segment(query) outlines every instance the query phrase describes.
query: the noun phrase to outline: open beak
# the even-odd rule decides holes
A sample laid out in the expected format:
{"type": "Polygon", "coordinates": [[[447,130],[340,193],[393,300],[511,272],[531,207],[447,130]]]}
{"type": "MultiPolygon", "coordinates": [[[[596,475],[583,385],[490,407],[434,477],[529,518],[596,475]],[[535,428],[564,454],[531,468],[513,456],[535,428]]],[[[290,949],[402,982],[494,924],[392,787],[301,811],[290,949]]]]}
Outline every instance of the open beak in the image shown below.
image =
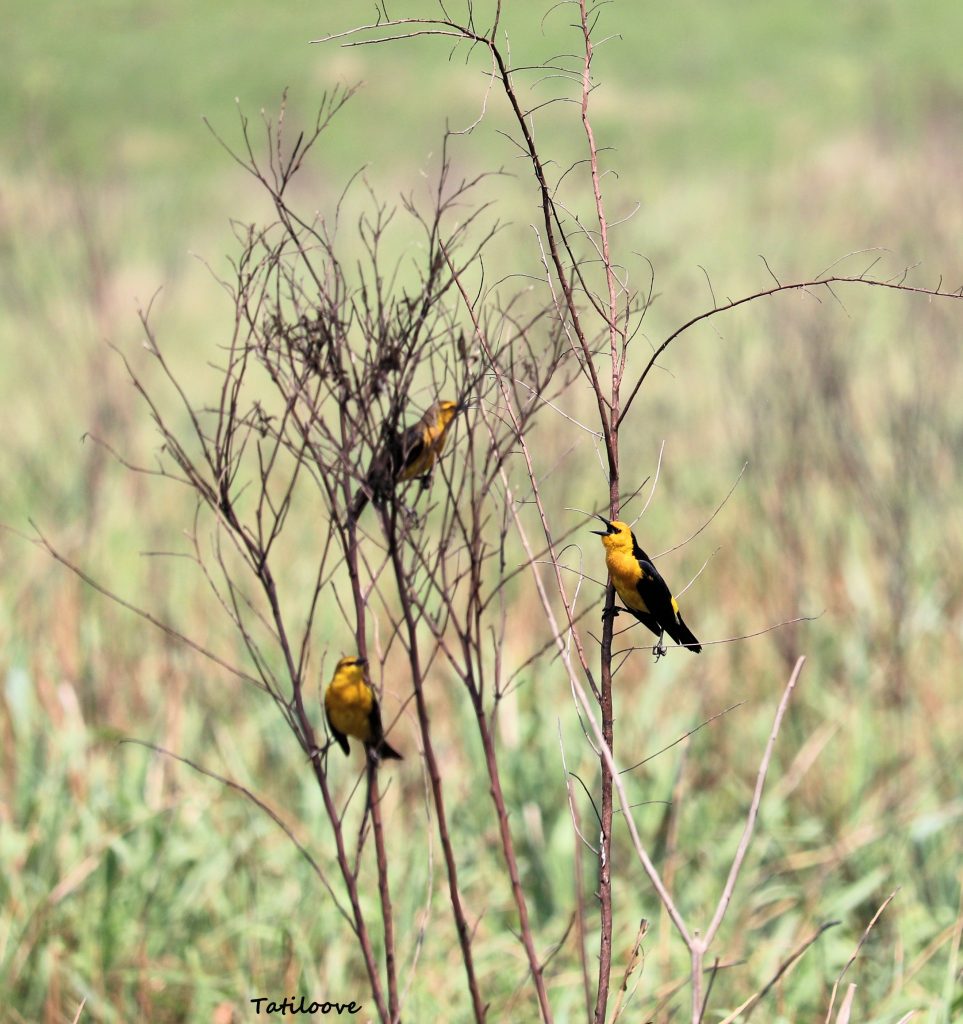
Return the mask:
{"type": "Polygon", "coordinates": [[[595,518],[596,518],[605,525],[606,529],[599,531],[589,531],[600,536],[606,536],[613,532],[610,522],[600,515],[596,515],[595,518]]]}

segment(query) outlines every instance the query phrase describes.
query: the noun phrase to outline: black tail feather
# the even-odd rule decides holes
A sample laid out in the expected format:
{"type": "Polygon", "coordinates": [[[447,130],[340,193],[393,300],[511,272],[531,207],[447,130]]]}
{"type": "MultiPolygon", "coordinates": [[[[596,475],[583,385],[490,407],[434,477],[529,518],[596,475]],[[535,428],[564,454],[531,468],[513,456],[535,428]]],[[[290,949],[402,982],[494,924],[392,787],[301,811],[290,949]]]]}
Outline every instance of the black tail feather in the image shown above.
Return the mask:
{"type": "Polygon", "coordinates": [[[388,744],[383,738],[377,746],[371,749],[379,760],[390,759],[402,760],[403,756],[388,744]]]}
{"type": "Polygon", "coordinates": [[[682,618],[681,614],[676,613],[676,622],[672,624],[672,628],[667,630],[672,639],[678,644],[685,646],[694,653],[701,653],[702,647],[699,641],[687,626],[682,618]]]}
{"type": "Polygon", "coordinates": [[[360,487],[356,493],[349,509],[349,522],[357,522],[358,519],[369,501],[369,496],[364,487],[360,487]]]}

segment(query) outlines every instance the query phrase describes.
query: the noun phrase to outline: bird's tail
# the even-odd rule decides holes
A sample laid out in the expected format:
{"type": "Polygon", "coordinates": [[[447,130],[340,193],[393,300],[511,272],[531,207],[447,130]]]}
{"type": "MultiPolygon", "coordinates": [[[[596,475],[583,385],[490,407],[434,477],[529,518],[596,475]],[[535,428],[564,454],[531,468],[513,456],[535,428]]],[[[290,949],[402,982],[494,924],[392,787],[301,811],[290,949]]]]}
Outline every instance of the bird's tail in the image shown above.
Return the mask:
{"type": "Polygon", "coordinates": [[[382,739],[374,751],[379,759],[393,759],[402,760],[404,757],[390,746],[385,739],[382,739]]]}
{"type": "Polygon", "coordinates": [[[349,522],[357,522],[358,519],[369,501],[369,496],[364,487],[360,487],[356,492],[348,512],[349,518],[349,522]]]}
{"type": "Polygon", "coordinates": [[[685,646],[694,653],[701,653],[702,647],[698,640],[685,623],[681,615],[677,612],[675,617],[676,621],[671,631],[667,631],[676,643],[685,646]]]}

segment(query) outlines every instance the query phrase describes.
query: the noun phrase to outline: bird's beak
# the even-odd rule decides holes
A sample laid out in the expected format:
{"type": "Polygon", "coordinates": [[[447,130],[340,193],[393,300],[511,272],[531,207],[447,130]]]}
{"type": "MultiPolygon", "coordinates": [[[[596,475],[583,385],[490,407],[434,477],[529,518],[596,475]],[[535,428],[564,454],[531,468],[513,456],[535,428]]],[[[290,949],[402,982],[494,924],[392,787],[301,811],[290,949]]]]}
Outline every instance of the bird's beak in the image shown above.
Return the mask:
{"type": "Polygon", "coordinates": [[[367,666],[368,662],[367,658],[356,658],[356,665],[363,667],[367,666]]]}
{"type": "Polygon", "coordinates": [[[611,528],[611,523],[603,517],[599,515],[594,516],[607,527],[606,529],[601,531],[589,531],[600,536],[605,536],[613,532],[611,528]]]}
{"type": "Polygon", "coordinates": [[[454,411],[457,414],[465,411],[469,408],[467,401],[463,400],[459,400],[456,404],[454,411]]]}

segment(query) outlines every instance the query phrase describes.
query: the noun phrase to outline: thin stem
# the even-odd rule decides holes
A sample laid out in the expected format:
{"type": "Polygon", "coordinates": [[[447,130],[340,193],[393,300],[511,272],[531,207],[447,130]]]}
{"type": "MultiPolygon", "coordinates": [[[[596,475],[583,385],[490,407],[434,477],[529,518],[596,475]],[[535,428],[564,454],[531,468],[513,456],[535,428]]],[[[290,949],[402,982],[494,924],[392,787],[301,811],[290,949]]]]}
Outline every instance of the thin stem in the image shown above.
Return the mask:
{"type": "Polygon", "coordinates": [[[493,739],[480,699],[475,707],[478,726],[482,739],[490,785],[490,792],[496,809],[503,852],[518,916],[522,942],[525,949],[536,990],[542,1020],[547,1024],[551,1024],[553,1017],[544,980],[544,967],[539,961],[535,945],[525,897],[521,882],[502,788],[493,739]]]}
{"type": "Polygon", "coordinates": [[[367,764],[369,805],[377,860],[379,892],[382,912],[385,954],[385,964],[388,992],[388,1007],[391,1024],[398,1024],[400,1017],[393,915],[388,878],[388,864],[385,846],[380,802],[381,798],[378,780],[378,765],[374,758],[369,755],[367,764]]]}
{"type": "Polygon", "coordinates": [[[764,787],[772,755],[784,715],[806,660],[804,656],[799,656],[783,693],[775,715],[769,738],[758,770],[755,788],[743,832],[722,893],[714,915],[705,933],[703,944],[704,948],[708,948],[717,933],[727,910],[753,834],[764,787]]]}
{"type": "Polygon", "coordinates": [[[705,1010],[705,1000],[703,996],[703,971],[704,955],[711,944],[723,920],[731,900],[753,833],[771,758],[785,712],[805,662],[805,657],[800,656],[797,661],[783,692],[757,774],[756,784],[743,831],[724,887],[712,919],[703,937],[695,935],[689,945],[691,961],[691,1024],[700,1024],[705,1010]]]}
{"type": "Polygon", "coordinates": [[[451,902],[475,1020],[479,1024],[484,1024],[487,1008],[482,999],[476,975],[471,946],[471,931],[466,917],[458,884],[458,872],[448,824],[440,771],[432,742],[430,719],[424,693],[424,681],[417,634],[417,628],[408,587],[408,578],[401,560],[397,539],[397,510],[393,502],[381,517],[388,544],[388,550],[407,634],[409,663],[411,668],[417,715],[436,813],[437,823],[445,861],[451,902]]]}

